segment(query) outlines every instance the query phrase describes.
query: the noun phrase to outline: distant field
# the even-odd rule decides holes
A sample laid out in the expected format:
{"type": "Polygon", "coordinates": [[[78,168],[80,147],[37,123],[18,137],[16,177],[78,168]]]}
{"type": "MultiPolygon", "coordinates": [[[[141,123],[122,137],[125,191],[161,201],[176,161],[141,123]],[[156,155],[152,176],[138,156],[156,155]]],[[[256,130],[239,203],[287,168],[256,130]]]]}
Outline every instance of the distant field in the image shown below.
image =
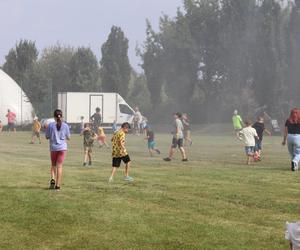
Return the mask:
{"type": "Polygon", "coordinates": [[[167,154],[171,137],[167,134],[157,134],[157,144],[164,154],[152,158],[148,157],[145,141],[140,137],[128,136],[128,150],[133,160],[131,175],[136,179],[133,183],[123,183],[121,170],[111,185],[107,182],[111,168],[110,150],[94,148],[94,166],[89,169],[82,167],[82,148],[81,138],[77,135],[73,135],[64,169],[62,191],[56,192],[48,190],[49,172],[49,160],[48,143],[44,140],[42,145],[28,145],[30,133],[22,132],[15,134],[0,133],[0,223],[0,249],[227,249],[288,249],[288,245],[284,238],[285,221],[299,220],[299,208],[300,173],[289,172],[289,159],[286,148],[280,146],[281,138],[277,137],[265,138],[263,161],[250,167],[244,164],[245,160],[242,146],[228,134],[221,136],[211,133],[211,128],[194,134],[194,145],[188,148],[189,162],[182,164],[178,153],[175,160],[170,163],[165,163],[160,159],[167,154]]]}

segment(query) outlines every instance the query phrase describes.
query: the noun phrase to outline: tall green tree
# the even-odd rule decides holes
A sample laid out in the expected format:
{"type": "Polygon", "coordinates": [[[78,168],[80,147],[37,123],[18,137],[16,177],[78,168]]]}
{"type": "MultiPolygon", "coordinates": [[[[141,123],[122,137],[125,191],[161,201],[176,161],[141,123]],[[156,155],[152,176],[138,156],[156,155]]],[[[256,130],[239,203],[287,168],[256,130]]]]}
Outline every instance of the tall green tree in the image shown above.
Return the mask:
{"type": "Polygon", "coordinates": [[[161,43],[160,39],[159,34],[155,33],[149,21],[147,19],[146,26],[147,24],[146,31],[146,41],[144,42],[142,50],[138,52],[142,59],[142,63],[141,67],[143,68],[145,75],[147,83],[148,88],[150,92],[151,101],[155,111],[161,106],[162,102],[162,87],[164,84],[164,77],[165,73],[164,70],[165,66],[164,61],[164,52],[161,43]]]}
{"type": "Polygon", "coordinates": [[[103,44],[101,49],[102,53],[102,58],[100,62],[101,68],[101,76],[103,89],[104,91],[117,92],[126,97],[128,93],[128,88],[130,79],[131,69],[128,56],[128,40],[120,27],[113,26],[106,42],[103,44]]]}
{"type": "Polygon", "coordinates": [[[70,77],[70,84],[69,88],[73,91],[80,91],[93,92],[100,91],[100,70],[98,62],[96,57],[90,48],[79,47],[75,52],[70,61],[70,71],[69,69],[70,77]]]}
{"type": "Polygon", "coordinates": [[[23,89],[30,99],[36,99],[36,94],[35,89],[31,86],[30,77],[32,74],[33,69],[38,57],[38,51],[34,41],[24,40],[20,40],[15,47],[11,49],[6,57],[6,60],[3,66],[3,70],[15,80],[23,89]]]}

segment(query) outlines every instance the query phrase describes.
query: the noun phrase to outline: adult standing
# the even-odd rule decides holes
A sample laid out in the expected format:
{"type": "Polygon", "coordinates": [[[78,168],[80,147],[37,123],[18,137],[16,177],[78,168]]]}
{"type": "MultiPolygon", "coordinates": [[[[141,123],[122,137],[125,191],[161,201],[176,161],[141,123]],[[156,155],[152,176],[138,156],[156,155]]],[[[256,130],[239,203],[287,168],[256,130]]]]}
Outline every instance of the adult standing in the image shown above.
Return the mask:
{"type": "Polygon", "coordinates": [[[290,152],[291,160],[291,170],[294,171],[298,170],[298,167],[300,159],[300,110],[297,108],[295,108],[291,110],[289,118],[286,120],[284,134],[282,145],[286,145],[287,143],[289,154],[290,152]]]}
{"type": "Polygon", "coordinates": [[[172,132],[173,136],[172,142],[168,157],[164,158],[164,161],[171,161],[177,147],[178,147],[181,153],[182,159],[182,161],[188,161],[183,145],[183,141],[184,137],[183,132],[183,127],[182,120],[181,122],[182,117],[181,113],[177,113],[175,114],[174,115],[174,128],[172,132]]]}
{"type": "Polygon", "coordinates": [[[93,124],[93,129],[96,134],[98,130],[98,129],[100,126],[102,121],[101,110],[98,106],[95,110],[95,112],[90,118],[90,119],[93,124]]]}
{"type": "Polygon", "coordinates": [[[191,147],[192,143],[191,134],[190,122],[187,114],[185,113],[183,114],[182,115],[182,121],[184,129],[184,134],[185,146],[188,142],[191,147]]]}
{"type": "Polygon", "coordinates": [[[244,125],[243,121],[240,115],[238,115],[238,111],[236,110],[234,110],[232,120],[234,129],[236,134],[236,138],[239,138],[239,133],[242,129],[244,125]]]}
{"type": "Polygon", "coordinates": [[[7,115],[6,115],[8,122],[8,130],[9,132],[12,131],[16,132],[15,124],[16,120],[16,114],[8,109],[7,111],[7,115]]]}
{"type": "Polygon", "coordinates": [[[49,139],[50,144],[51,160],[51,168],[50,170],[51,174],[50,189],[54,189],[58,191],[60,190],[62,174],[62,169],[67,150],[67,143],[66,141],[70,139],[70,132],[69,127],[66,123],[62,121],[62,111],[58,109],[54,113],[54,117],[55,121],[49,124],[46,130],[46,139],[49,139]]]}
{"type": "Polygon", "coordinates": [[[142,122],[143,118],[143,117],[137,106],[135,109],[134,119],[133,117],[134,125],[135,134],[139,135],[141,131],[141,127],[140,126],[142,122]]]}

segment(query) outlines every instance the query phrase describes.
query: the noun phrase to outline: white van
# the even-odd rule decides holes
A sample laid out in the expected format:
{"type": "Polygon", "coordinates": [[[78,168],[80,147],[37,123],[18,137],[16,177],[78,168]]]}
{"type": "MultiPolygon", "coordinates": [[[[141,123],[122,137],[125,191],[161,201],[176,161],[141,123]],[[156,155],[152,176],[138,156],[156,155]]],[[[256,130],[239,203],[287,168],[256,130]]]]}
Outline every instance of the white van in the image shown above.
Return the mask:
{"type": "Polygon", "coordinates": [[[89,122],[91,116],[95,113],[95,109],[99,107],[101,110],[102,119],[102,123],[104,128],[111,128],[111,125],[116,121],[117,125],[127,122],[132,123],[134,111],[118,93],[114,93],[78,92],[59,92],[58,95],[58,108],[62,110],[64,116],[64,120],[71,125],[77,125],[81,123],[81,117],[84,117],[84,122],[89,122]]]}

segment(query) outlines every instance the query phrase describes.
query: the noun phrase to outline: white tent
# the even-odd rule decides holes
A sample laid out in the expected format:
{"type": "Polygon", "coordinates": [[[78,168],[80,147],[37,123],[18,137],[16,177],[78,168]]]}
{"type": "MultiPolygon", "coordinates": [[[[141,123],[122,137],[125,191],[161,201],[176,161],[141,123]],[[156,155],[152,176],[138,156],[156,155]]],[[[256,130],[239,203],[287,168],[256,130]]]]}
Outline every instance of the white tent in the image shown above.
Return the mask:
{"type": "Polygon", "coordinates": [[[7,123],[7,117],[6,119],[7,110],[9,109],[16,114],[16,121],[17,125],[32,123],[34,112],[32,105],[29,100],[25,93],[21,89],[17,83],[8,75],[4,71],[0,69],[0,119],[5,126],[7,123]]]}

